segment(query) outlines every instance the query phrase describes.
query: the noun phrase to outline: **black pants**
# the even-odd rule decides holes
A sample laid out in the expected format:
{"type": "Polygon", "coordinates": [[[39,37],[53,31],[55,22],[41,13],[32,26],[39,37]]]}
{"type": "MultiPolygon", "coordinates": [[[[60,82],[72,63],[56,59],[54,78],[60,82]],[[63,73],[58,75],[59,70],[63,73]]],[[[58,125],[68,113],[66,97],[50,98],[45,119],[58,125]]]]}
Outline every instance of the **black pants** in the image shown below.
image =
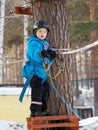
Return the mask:
{"type": "Polygon", "coordinates": [[[31,112],[35,112],[38,111],[42,112],[47,110],[47,105],[50,94],[50,86],[47,80],[42,84],[41,83],[41,78],[40,78],[37,76],[33,76],[33,77],[30,82],[31,90],[31,104],[30,108],[31,112]]]}

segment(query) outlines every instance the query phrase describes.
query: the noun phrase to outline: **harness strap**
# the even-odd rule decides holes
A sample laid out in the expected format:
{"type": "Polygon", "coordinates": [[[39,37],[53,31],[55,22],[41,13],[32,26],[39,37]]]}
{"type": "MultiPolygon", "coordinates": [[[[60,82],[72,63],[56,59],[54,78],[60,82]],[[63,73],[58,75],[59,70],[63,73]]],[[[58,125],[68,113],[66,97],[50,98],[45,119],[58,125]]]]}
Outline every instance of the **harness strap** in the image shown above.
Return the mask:
{"type": "Polygon", "coordinates": [[[20,95],[19,100],[21,103],[23,100],[23,98],[25,94],[27,88],[29,84],[32,77],[31,77],[27,79],[24,85],[20,95]]]}

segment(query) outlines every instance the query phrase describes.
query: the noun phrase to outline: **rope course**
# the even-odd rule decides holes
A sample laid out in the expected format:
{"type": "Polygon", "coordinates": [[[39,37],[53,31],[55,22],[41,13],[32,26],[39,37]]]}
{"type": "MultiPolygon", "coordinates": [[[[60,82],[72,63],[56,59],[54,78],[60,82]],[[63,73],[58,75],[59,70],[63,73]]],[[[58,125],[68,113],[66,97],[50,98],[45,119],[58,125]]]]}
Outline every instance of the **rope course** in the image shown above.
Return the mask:
{"type": "Polygon", "coordinates": [[[84,51],[89,49],[98,45],[98,40],[96,41],[95,42],[85,46],[81,48],[74,50],[70,51],[66,50],[68,51],[65,50],[67,49],[58,49],[58,52],[60,50],[60,53],[60,54],[64,54],[62,55],[67,54],[71,54],[84,51]],[[63,52],[61,52],[61,51],[65,51],[63,52]]]}
{"type": "MultiPolygon", "coordinates": [[[[96,41],[95,42],[90,44],[78,49],[74,50],[71,51],[65,48],[61,49],[54,49],[54,48],[52,49],[56,51],[60,54],[63,55],[71,54],[84,51],[89,49],[98,45],[98,40],[96,41]]],[[[26,59],[22,59],[24,60],[20,60],[7,63],[0,63],[0,65],[8,65],[16,63],[24,62],[28,60],[26,59]]]]}

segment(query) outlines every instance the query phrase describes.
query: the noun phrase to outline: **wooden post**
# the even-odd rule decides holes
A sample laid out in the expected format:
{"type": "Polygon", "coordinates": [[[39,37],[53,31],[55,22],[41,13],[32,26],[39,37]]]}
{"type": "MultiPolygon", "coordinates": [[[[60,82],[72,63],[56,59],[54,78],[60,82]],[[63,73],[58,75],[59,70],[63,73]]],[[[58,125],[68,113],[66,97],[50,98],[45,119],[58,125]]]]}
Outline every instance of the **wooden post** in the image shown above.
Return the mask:
{"type": "Polygon", "coordinates": [[[42,7],[43,4],[44,3],[39,0],[37,2],[37,7],[42,7]]]}
{"type": "Polygon", "coordinates": [[[95,21],[95,0],[90,0],[90,21],[95,21]]]}

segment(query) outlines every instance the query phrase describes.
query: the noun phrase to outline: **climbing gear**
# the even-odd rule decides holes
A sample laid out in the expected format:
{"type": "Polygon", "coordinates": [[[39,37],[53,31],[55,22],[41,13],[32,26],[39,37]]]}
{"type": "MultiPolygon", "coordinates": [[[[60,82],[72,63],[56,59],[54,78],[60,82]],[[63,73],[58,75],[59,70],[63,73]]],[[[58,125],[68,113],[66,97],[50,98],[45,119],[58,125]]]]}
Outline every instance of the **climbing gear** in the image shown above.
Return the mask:
{"type": "Polygon", "coordinates": [[[64,70],[64,61],[61,57],[60,59],[60,64],[57,74],[55,74],[52,78],[52,79],[56,79],[64,70]]]}
{"type": "MultiPolygon", "coordinates": [[[[64,70],[64,61],[61,57],[60,61],[60,65],[57,73],[53,76],[52,75],[52,79],[56,79],[64,70]]],[[[51,64],[47,65],[48,64],[43,64],[44,67],[49,78],[50,76],[48,73],[51,66],[51,64]]]]}
{"type": "Polygon", "coordinates": [[[54,90],[63,103],[67,106],[72,113],[77,116],[77,118],[81,120],[82,119],[77,113],[66,100],[62,95],[61,97],[61,95],[56,88],[51,77],[51,73],[49,69],[50,81],[52,86],[54,90]]]}
{"type": "Polygon", "coordinates": [[[49,24],[45,21],[41,20],[36,22],[35,23],[33,26],[33,34],[37,34],[35,33],[37,29],[42,28],[46,28],[49,33],[50,28],[49,30],[49,24]]]}

